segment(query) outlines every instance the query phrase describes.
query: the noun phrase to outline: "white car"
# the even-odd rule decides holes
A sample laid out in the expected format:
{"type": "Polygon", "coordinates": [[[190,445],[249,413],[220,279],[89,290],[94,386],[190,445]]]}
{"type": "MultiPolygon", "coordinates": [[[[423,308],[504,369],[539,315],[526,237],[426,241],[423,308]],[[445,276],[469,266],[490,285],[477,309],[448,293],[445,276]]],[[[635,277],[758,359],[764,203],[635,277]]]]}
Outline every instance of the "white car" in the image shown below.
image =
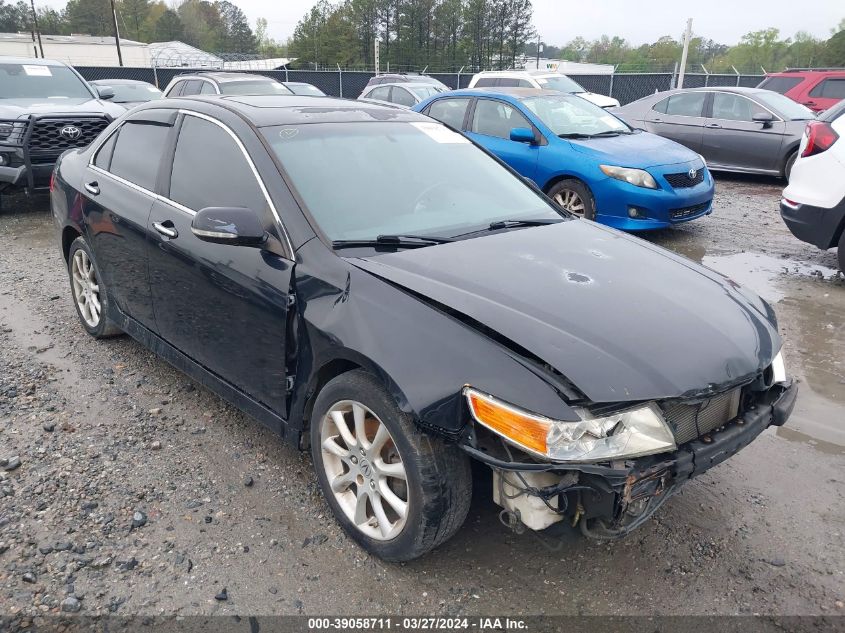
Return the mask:
{"type": "Polygon", "coordinates": [[[792,168],[788,185],[784,191],[780,206],[783,219],[792,233],[799,239],[825,250],[838,247],[839,268],[845,273],[845,140],[840,140],[845,134],[845,100],[836,106],[820,114],[817,119],[808,123],[798,151],[798,157],[792,168]]]}
{"type": "Polygon", "coordinates": [[[502,87],[518,87],[543,89],[578,95],[603,108],[619,107],[620,103],[617,99],[588,91],[582,86],[568,76],[556,72],[542,71],[510,70],[508,71],[487,71],[476,74],[472,79],[468,87],[473,88],[502,87]]]}

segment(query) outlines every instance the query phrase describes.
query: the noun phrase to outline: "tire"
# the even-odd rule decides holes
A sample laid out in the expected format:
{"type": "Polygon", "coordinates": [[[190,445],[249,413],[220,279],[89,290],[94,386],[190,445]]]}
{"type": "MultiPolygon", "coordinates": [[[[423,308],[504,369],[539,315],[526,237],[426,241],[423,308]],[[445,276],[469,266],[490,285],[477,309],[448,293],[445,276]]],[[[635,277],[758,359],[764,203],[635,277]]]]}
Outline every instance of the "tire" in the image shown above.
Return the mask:
{"type": "Polygon", "coordinates": [[[107,338],[119,335],[123,332],[108,316],[109,310],[109,300],[108,293],[97,265],[90,248],[84,238],[78,237],[71,244],[68,256],[68,270],[72,299],[81,323],[88,334],[97,339],[107,338]],[[99,304],[99,310],[94,309],[99,304]]]}
{"type": "Polygon", "coordinates": [[[795,162],[797,158],[797,151],[796,151],[789,155],[784,165],[783,178],[785,181],[789,182],[790,175],[795,162]]]}
{"type": "Polygon", "coordinates": [[[588,187],[581,181],[577,179],[565,179],[558,182],[550,188],[547,194],[558,206],[580,217],[590,220],[595,220],[596,213],[594,199],[588,187]]]}
{"type": "Polygon", "coordinates": [[[839,240],[837,252],[840,271],[845,275],[845,230],[843,230],[839,240]]]}
{"type": "Polygon", "coordinates": [[[386,561],[407,561],[421,556],[449,539],[462,525],[468,512],[472,493],[471,469],[468,457],[456,447],[420,430],[410,415],[401,411],[383,385],[371,374],[362,370],[356,370],[341,375],[328,382],[318,394],[313,411],[310,433],[312,458],[320,486],[336,518],[350,536],[368,552],[386,561]],[[365,442],[359,442],[360,428],[364,429],[365,442]],[[404,501],[404,519],[399,512],[404,501]],[[405,480],[395,474],[402,470],[405,480]]]}

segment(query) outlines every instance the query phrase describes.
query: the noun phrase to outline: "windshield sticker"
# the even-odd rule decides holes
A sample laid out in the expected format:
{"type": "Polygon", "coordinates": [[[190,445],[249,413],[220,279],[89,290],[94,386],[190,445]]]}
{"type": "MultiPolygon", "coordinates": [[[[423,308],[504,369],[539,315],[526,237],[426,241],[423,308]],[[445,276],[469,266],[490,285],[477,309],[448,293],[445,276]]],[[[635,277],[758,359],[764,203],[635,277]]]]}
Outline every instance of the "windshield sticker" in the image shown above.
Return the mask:
{"type": "Polygon", "coordinates": [[[35,65],[23,65],[22,67],[25,73],[29,76],[44,76],[51,77],[52,75],[49,66],[35,65]]]}
{"type": "Polygon", "coordinates": [[[279,131],[279,137],[284,140],[291,139],[297,136],[299,132],[299,128],[285,128],[279,131]]]}
{"type": "Polygon", "coordinates": [[[462,135],[451,130],[443,125],[435,123],[421,122],[414,122],[410,124],[418,129],[437,142],[443,144],[468,144],[469,140],[462,135]]]}

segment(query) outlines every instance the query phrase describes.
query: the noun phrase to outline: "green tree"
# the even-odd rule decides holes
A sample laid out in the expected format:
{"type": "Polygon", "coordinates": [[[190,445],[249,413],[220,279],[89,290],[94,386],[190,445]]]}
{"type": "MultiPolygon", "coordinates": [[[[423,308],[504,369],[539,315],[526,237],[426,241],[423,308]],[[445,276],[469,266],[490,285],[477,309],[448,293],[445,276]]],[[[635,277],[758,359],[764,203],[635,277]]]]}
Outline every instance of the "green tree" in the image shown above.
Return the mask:
{"type": "Polygon", "coordinates": [[[184,28],[180,18],[176,11],[167,8],[155,22],[153,31],[155,40],[161,42],[182,40],[184,35],[184,28]]]}
{"type": "Polygon", "coordinates": [[[144,41],[148,38],[147,21],[151,8],[150,0],[122,0],[118,6],[118,12],[124,24],[125,36],[136,41],[144,41]]]}
{"type": "Polygon", "coordinates": [[[66,16],[71,32],[100,36],[107,35],[113,35],[113,27],[112,10],[109,0],[69,0],[65,10],[66,16]]]}

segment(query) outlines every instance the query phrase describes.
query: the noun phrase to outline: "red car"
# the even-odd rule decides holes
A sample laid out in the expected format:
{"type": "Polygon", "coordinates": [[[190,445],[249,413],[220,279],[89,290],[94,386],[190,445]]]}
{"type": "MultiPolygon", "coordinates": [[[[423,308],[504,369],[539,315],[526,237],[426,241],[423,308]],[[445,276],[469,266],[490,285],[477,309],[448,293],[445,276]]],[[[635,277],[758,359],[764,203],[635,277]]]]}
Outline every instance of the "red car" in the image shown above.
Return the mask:
{"type": "Polygon", "coordinates": [[[845,98],[845,68],[837,69],[790,69],[783,72],[767,74],[766,78],[757,87],[763,88],[783,94],[817,112],[826,110],[845,98]]]}

